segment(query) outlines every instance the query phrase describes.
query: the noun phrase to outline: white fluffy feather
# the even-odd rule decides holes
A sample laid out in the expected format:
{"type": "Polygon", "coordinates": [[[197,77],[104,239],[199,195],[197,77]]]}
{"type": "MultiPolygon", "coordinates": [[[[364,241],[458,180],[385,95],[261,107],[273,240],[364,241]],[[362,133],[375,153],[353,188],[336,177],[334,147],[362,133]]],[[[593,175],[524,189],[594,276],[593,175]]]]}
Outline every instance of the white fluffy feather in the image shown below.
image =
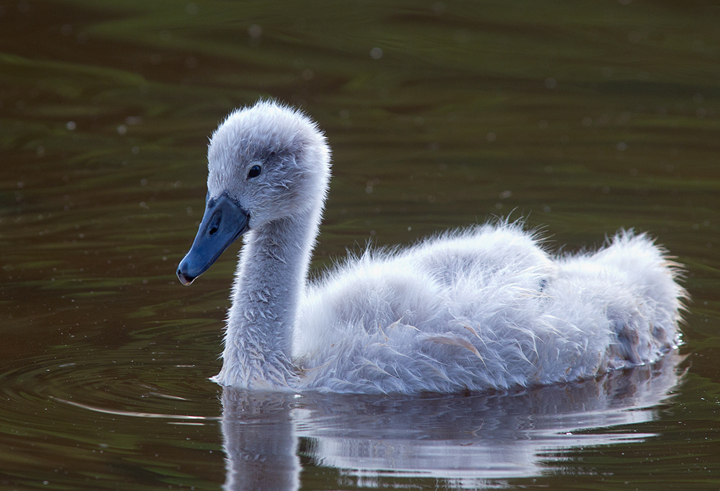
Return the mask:
{"type": "Polygon", "coordinates": [[[328,188],[331,153],[319,128],[303,114],[270,101],[233,112],[213,135],[209,150],[209,197],[227,194],[251,215],[235,279],[225,339],[222,370],[214,379],[222,385],[267,390],[319,390],[363,393],[480,390],[553,383],[591,377],[608,370],[652,362],[679,342],[678,320],[684,291],[676,282],[676,268],[647,236],[622,231],[598,252],[553,258],[541,248],[536,238],[517,224],[503,222],[440,235],[410,248],[384,252],[369,251],[334,268],[316,283],[307,282],[308,266],[328,188]],[[262,164],[262,175],[256,179],[246,179],[248,167],[262,164]]]}

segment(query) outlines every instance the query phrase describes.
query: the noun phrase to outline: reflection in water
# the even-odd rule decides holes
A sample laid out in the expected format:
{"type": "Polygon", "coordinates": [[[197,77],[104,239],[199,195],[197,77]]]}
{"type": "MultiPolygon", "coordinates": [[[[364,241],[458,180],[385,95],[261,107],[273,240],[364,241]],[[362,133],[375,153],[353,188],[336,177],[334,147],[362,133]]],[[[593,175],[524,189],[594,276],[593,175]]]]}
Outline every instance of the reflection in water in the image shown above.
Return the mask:
{"type": "Polygon", "coordinates": [[[307,439],[304,451],[316,466],[337,468],[342,476],[354,478],[375,486],[381,481],[403,478],[428,478],[440,480],[451,489],[475,489],[488,479],[518,478],[539,475],[550,463],[568,459],[562,453],[575,448],[643,440],[654,435],[650,433],[585,431],[651,421],[655,418],[656,409],[678,384],[681,376],[676,368],[683,357],[673,352],[654,365],[609,374],[587,382],[538,388],[502,394],[402,396],[379,396],[312,394],[302,396],[271,393],[256,393],[228,388],[224,390],[222,427],[227,458],[226,490],[299,489],[301,465],[298,450],[301,437],[307,439]]]}
{"type": "Polygon", "coordinates": [[[299,487],[300,462],[297,454],[298,440],[295,429],[296,423],[292,415],[293,401],[291,395],[276,393],[256,393],[225,388],[223,395],[223,415],[222,428],[226,458],[227,474],[225,488],[231,490],[293,490],[299,487]]]}

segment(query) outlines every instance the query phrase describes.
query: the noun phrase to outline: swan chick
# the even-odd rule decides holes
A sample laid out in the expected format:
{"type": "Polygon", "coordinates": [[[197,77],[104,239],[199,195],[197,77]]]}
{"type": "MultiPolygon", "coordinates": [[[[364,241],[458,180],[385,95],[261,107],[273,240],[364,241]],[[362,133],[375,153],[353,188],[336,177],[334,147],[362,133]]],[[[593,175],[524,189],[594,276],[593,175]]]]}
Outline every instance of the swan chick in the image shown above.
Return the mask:
{"type": "Polygon", "coordinates": [[[648,236],[620,230],[600,251],[554,257],[543,249],[536,235],[523,229],[522,224],[503,221],[443,233],[408,248],[367,252],[336,265],[317,281],[308,281],[308,270],[329,186],[331,153],[321,129],[301,112],[271,101],[264,101],[232,112],[213,134],[209,147],[206,209],[191,249],[177,267],[178,279],[187,286],[208,269],[229,245],[242,236],[244,242],[235,275],[225,335],[222,370],[212,379],[221,385],[256,390],[291,391],[310,390],[363,393],[398,393],[475,391],[557,383],[592,377],[603,372],[652,362],[679,344],[678,324],[685,291],[677,284],[678,268],[648,236]]]}

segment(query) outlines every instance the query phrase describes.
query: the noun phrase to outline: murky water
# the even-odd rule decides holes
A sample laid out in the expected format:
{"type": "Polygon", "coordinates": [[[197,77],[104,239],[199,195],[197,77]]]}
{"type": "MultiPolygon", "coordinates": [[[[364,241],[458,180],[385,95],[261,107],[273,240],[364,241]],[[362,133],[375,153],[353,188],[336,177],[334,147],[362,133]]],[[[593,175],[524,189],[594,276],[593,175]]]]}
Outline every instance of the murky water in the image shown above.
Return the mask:
{"type": "Polygon", "coordinates": [[[395,1],[351,3],[271,2],[24,1],[0,3],[0,367],[0,486],[4,489],[219,489],[224,483],[231,489],[474,489],[491,487],[610,488],[717,488],[720,484],[720,368],[720,251],[718,205],[720,186],[720,9],[708,2],[425,2],[395,1]],[[207,379],[220,369],[221,332],[235,257],[230,251],[189,290],[178,283],[173,270],[193,237],[203,210],[206,138],[230,109],[268,95],[303,107],[324,127],[334,151],[334,177],[313,273],[372,239],[377,245],[407,244],[427,234],[500,216],[526,217],[529,227],[543,227],[551,251],[591,248],[622,226],[649,232],[687,267],[685,285],[691,294],[681,351],[658,364],[571,385],[494,394],[414,397],[282,396],[223,391],[207,379]]]}

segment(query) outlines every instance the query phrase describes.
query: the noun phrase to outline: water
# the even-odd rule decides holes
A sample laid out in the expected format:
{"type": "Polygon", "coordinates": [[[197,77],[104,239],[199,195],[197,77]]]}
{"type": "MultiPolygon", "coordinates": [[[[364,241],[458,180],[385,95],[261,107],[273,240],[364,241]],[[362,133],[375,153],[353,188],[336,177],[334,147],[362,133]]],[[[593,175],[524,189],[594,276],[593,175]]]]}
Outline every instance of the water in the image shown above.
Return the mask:
{"type": "Polygon", "coordinates": [[[710,3],[573,2],[369,2],[346,4],[303,2],[93,2],[77,0],[0,3],[0,307],[1,325],[0,486],[4,489],[171,489],[329,489],[398,488],[402,489],[563,488],[717,488],[720,454],[718,442],[720,269],[717,204],[720,183],[719,9],[710,3]],[[173,269],[191,242],[203,211],[206,137],[229,110],[267,95],[304,107],[325,129],[334,151],[334,178],[312,274],[371,240],[377,245],[408,244],[427,234],[500,216],[527,217],[528,227],[542,227],[550,251],[595,247],[621,226],[652,233],[687,269],[684,284],[691,294],[680,352],[662,363],[567,386],[476,395],[405,397],[275,396],[222,390],[207,379],[220,369],[221,332],[237,245],[189,289],[181,287],[173,269]]]}

